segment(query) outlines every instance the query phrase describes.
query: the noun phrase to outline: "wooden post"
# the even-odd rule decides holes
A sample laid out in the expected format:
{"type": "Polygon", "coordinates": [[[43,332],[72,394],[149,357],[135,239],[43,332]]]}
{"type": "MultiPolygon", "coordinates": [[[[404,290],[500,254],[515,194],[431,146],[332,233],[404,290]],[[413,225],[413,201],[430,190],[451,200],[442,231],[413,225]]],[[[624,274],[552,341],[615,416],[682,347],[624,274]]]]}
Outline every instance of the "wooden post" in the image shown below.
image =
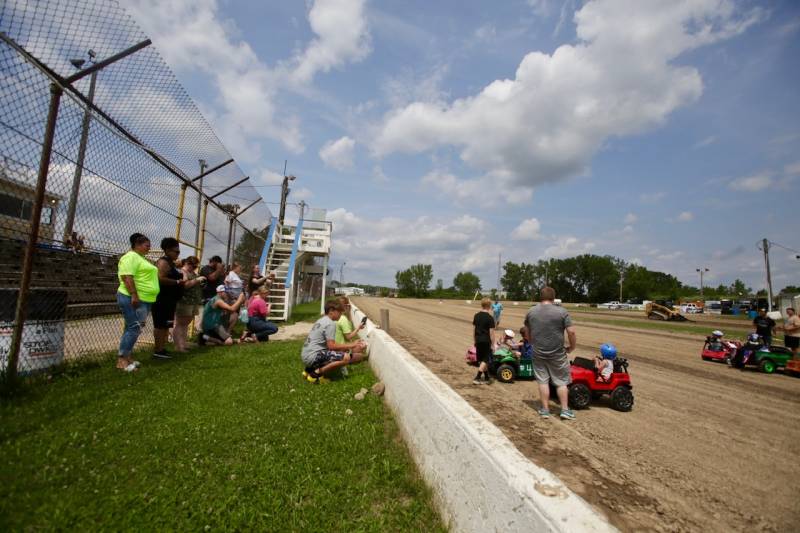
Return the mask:
{"type": "Polygon", "coordinates": [[[389,322],[389,309],[380,309],[380,314],[381,328],[388,333],[390,329],[389,322]]]}

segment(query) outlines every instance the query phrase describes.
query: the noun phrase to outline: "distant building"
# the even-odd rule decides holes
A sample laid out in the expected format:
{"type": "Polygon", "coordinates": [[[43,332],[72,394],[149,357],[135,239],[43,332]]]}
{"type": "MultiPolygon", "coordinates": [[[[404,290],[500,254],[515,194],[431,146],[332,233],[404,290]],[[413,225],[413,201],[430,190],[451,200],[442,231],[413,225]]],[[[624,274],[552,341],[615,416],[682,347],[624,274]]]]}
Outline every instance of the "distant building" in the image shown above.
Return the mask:
{"type": "MultiPolygon", "coordinates": [[[[31,232],[31,218],[35,193],[34,187],[22,181],[12,178],[8,170],[8,165],[6,164],[0,167],[0,237],[21,240],[27,240],[31,232]]],[[[55,217],[61,197],[45,192],[45,203],[42,210],[39,238],[40,241],[52,241],[54,237],[55,217]]]]}
{"type": "Polygon", "coordinates": [[[365,294],[365,290],[361,288],[357,287],[339,287],[335,289],[335,295],[352,296],[360,296],[365,294]]]}

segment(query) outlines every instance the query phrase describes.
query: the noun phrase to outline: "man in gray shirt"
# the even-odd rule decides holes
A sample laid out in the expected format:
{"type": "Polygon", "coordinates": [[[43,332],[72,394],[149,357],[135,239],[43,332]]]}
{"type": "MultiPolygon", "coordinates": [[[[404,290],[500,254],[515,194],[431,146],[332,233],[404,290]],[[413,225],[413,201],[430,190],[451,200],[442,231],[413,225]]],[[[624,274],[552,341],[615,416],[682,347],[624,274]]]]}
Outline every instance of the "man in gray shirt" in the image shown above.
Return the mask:
{"type": "Polygon", "coordinates": [[[339,344],[335,342],[336,323],[343,313],[343,306],[336,300],[328,300],[325,306],[325,315],[314,324],[304,344],[301,355],[305,368],[303,374],[310,382],[317,383],[324,380],[323,375],[350,363],[351,357],[349,350],[359,347],[364,348],[367,344],[362,340],[351,343],[339,344]]]}
{"type": "Polygon", "coordinates": [[[561,407],[561,418],[567,420],[575,419],[575,414],[568,407],[568,386],[571,380],[570,364],[567,354],[573,352],[576,346],[576,334],[571,318],[565,309],[554,304],[555,292],[552,287],[544,287],[540,292],[540,304],[530,309],[525,318],[525,325],[528,329],[533,351],[533,367],[539,390],[542,405],[538,412],[544,419],[549,417],[550,382],[555,386],[561,407]],[[565,350],[564,343],[564,334],[566,330],[570,345],[565,350]]]}

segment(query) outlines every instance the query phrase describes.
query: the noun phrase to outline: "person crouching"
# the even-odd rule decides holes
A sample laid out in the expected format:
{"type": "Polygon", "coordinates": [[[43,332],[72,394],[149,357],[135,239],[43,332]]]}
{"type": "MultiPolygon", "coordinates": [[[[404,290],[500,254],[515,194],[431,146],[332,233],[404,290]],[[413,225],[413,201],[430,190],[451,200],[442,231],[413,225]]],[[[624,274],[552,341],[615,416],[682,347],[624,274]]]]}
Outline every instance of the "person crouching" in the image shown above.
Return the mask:
{"type": "Polygon", "coordinates": [[[360,354],[351,355],[350,350],[362,352],[367,344],[362,340],[349,343],[337,343],[335,339],[336,333],[336,324],[345,309],[337,300],[328,300],[325,305],[325,315],[315,322],[304,344],[301,354],[301,358],[305,366],[303,374],[309,382],[316,383],[326,381],[324,376],[342,367],[361,360],[360,354]]]}

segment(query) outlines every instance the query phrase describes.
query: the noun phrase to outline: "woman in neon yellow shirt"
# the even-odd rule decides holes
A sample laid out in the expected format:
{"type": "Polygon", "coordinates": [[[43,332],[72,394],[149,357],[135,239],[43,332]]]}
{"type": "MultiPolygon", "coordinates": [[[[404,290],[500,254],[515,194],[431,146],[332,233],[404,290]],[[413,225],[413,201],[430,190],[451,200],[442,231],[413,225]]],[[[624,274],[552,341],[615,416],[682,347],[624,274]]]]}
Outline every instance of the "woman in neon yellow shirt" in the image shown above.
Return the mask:
{"type": "Polygon", "coordinates": [[[129,372],[135,371],[140,364],[132,359],[132,351],[145,324],[152,305],[159,293],[158,268],[146,258],[151,246],[150,240],[142,234],[136,233],[130,236],[131,250],[122,256],[118,263],[118,276],[120,283],[117,294],[117,302],[124,318],[125,328],[120,343],[117,364],[117,368],[129,372]]]}

